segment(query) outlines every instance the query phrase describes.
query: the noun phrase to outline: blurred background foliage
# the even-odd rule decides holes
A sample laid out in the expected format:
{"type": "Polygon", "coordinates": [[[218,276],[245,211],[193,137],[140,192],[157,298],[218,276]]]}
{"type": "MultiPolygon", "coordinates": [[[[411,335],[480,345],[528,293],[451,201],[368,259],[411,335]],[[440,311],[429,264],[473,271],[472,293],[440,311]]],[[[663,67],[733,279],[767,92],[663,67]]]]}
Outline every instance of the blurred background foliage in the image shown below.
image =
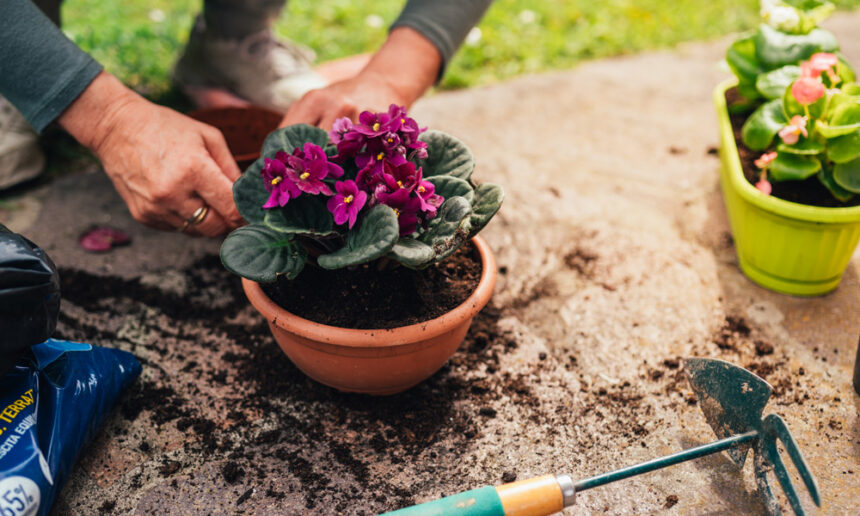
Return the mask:
{"type": "MultiPolygon", "coordinates": [[[[683,41],[713,38],[753,27],[758,21],[758,0],[496,0],[478,27],[471,32],[440,85],[444,89],[469,87],[491,83],[521,74],[570,67],[582,60],[669,46],[683,41]]],[[[90,53],[110,71],[145,95],[170,102],[170,71],[187,37],[194,18],[202,6],[202,0],[66,0],[63,5],[63,29],[77,44],[90,53]]],[[[277,23],[277,33],[315,49],[319,62],[374,50],[383,42],[389,25],[398,15],[405,0],[290,0],[277,23]]],[[[835,0],[840,9],[860,6],[860,0],[835,0]]]]}

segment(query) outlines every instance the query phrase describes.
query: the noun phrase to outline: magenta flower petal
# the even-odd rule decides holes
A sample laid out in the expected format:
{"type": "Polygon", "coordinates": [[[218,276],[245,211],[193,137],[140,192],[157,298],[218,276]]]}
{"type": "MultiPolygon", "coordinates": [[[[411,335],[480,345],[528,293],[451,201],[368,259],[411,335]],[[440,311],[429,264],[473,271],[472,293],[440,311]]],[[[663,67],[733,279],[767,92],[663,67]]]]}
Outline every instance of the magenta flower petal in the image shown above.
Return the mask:
{"type": "Polygon", "coordinates": [[[82,234],[79,239],[79,243],[80,247],[89,252],[98,253],[107,252],[116,247],[130,244],[131,240],[130,236],[126,233],[118,229],[106,226],[96,226],[89,229],[82,234]]]}
{"type": "Polygon", "coordinates": [[[335,184],[336,193],[327,201],[327,209],[333,214],[335,223],[339,225],[348,222],[350,230],[353,227],[357,219],[358,212],[363,208],[367,200],[367,196],[366,192],[360,190],[355,182],[351,180],[346,180],[335,184]]]}

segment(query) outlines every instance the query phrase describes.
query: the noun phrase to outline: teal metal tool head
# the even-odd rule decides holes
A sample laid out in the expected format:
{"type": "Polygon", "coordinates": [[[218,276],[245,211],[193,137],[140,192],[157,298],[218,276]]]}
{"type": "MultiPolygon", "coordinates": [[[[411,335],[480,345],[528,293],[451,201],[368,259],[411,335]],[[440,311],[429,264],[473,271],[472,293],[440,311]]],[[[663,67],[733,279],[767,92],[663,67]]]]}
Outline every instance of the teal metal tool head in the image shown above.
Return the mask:
{"type": "Polygon", "coordinates": [[[718,437],[722,438],[755,431],[757,439],[726,451],[738,466],[742,467],[750,449],[755,452],[754,468],[758,487],[765,501],[769,514],[780,514],[778,503],[770,487],[767,473],[773,472],[795,513],[802,516],[805,512],[789,474],[778,451],[777,440],[781,442],[796,468],[814,503],[820,507],[820,496],[816,482],[785,422],[777,414],[762,415],[773,388],[765,381],[747,370],[723,360],[704,358],[690,358],[685,361],[685,370],[691,387],[697,395],[698,401],[706,419],[718,437]]]}

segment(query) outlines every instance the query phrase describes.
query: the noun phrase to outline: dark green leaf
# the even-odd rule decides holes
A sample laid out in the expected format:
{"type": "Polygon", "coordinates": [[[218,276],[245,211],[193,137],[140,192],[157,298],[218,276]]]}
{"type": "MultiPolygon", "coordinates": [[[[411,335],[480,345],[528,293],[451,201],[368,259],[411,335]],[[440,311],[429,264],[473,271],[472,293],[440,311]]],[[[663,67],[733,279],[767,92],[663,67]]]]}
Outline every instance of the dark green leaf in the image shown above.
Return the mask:
{"type": "Polygon", "coordinates": [[[788,145],[781,142],[777,147],[777,151],[780,153],[786,152],[787,153],[802,155],[811,155],[813,156],[824,152],[825,148],[823,143],[815,140],[805,139],[793,145],[788,145]]]}
{"type": "Polygon", "coordinates": [[[855,131],[847,135],[839,136],[828,141],[827,150],[827,155],[830,160],[836,163],[843,163],[851,161],[860,156],[860,131],[855,131]]]}
{"type": "Polygon", "coordinates": [[[747,120],[742,129],[742,140],[751,150],[764,150],[768,148],[776,135],[787,123],[782,107],[782,101],[778,99],[766,102],[759,107],[747,120]]]}
{"type": "Polygon", "coordinates": [[[428,130],[418,138],[427,143],[428,158],[424,160],[419,160],[417,164],[423,167],[423,174],[425,178],[441,175],[450,175],[465,180],[470,178],[475,166],[474,157],[466,145],[456,138],[440,131],[434,130],[428,130]]]}
{"type": "Polygon", "coordinates": [[[818,173],[817,176],[819,180],[831,193],[835,198],[843,202],[850,200],[854,194],[838,185],[833,178],[833,171],[826,168],[822,168],[818,173]]]}
{"type": "Polygon", "coordinates": [[[489,222],[499,209],[504,199],[504,191],[500,186],[490,183],[481,183],[475,190],[475,198],[472,204],[472,214],[470,220],[471,227],[470,232],[470,237],[476,235],[489,222]]]}
{"type": "Polygon", "coordinates": [[[471,185],[466,181],[457,177],[444,175],[442,176],[436,176],[428,177],[426,180],[434,184],[436,194],[440,195],[446,199],[451,197],[460,196],[464,197],[471,203],[474,198],[474,191],[471,185]]]}
{"type": "Polygon", "coordinates": [[[759,96],[754,87],[757,77],[762,71],[755,54],[754,36],[751,35],[746,37],[740,38],[733,42],[729,48],[726,55],[726,61],[739,80],[739,86],[744,85],[753,86],[753,88],[748,88],[741,90],[742,95],[747,98],[754,98],[759,96]],[[750,93],[754,96],[751,97],[746,93],[750,93]]]}
{"type": "Polygon", "coordinates": [[[261,172],[265,159],[261,157],[251,164],[233,185],[233,193],[234,201],[241,216],[249,223],[262,223],[266,211],[261,208],[269,199],[269,194],[266,190],[261,176],[261,172]]]}
{"type": "Polygon", "coordinates": [[[798,180],[805,179],[813,175],[821,169],[821,164],[819,160],[811,156],[805,156],[794,154],[780,153],[772,163],[769,169],[770,175],[775,181],[798,180]]]}
{"type": "Polygon", "coordinates": [[[396,215],[393,209],[385,205],[380,204],[370,209],[349,233],[346,240],[346,245],[337,251],[319,257],[317,261],[320,266],[327,269],[337,269],[368,262],[380,257],[390,252],[398,240],[399,236],[399,228],[396,215]]]}
{"type": "Polygon", "coordinates": [[[817,28],[806,34],[793,35],[784,33],[763,23],[755,35],[755,50],[757,60],[765,70],[771,70],[789,64],[796,64],[808,58],[816,52],[832,52],[838,50],[838,44],[833,34],[823,29],[817,28]]]}
{"type": "Polygon", "coordinates": [[[432,221],[426,232],[419,237],[420,241],[432,247],[436,256],[435,261],[437,262],[444,259],[454,252],[465,242],[469,239],[471,224],[470,220],[471,212],[471,206],[467,200],[462,197],[452,197],[445,200],[437,216],[432,221]]]}
{"type": "Polygon", "coordinates": [[[297,124],[275,130],[267,136],[264,142],[261,154],[265,157],[272,157],[279,151],[283,151],[290,155],[296,147],[300,148],[303,147],[305,143],[310,142],[325,148],[328,140],[328,136],[326,132],[319,128],[305,124],[297,124]]]}
{"type": "Polygon", "coordinates": [[[273,282],[281,274],[292,280],[300,273],[306,262],[306,252],[304,248],[291,240],[289,236],[258,224],[252,224],[237,229],[230,233],[222,244],[220,254],[222,262],[227,269],[236,274],[254,281],[265,283],[273,282]]]}
{"type": "Polygon", "coordinates": [[[389,256],[405,266],[412,268],[421,268],[432,263],[435,257],[435,253],[432,247],[411,237],[400,238],[394,246],[389,256]]]}
{"type": "Polygon", "coordinates": [[[860,157],[849,162],[836,164],[833,170],[833,177],[836,183],[843,188],[853,193],[860,193],[860,157]]]}
{"type": "Polygon", "coordinates": [[[756,88],[766,99],[781,99],[785,92],[787,87],[791,85],[800,75],[801,71],[799,67],[794,65],[787,65],[759,75],[756,81],[756,88]]]}
{"type": "Polygon", "coordinates": [[[297,198],[290,200],[285,207],[265,210],[264,224],[272,229],[289,234],[299,234],[311,236],[329,236],[337,233],[333,228],[333,221],[332,216],[325,206],[326,198],[320,195],[316,196],[304,194],[297,198]]]}

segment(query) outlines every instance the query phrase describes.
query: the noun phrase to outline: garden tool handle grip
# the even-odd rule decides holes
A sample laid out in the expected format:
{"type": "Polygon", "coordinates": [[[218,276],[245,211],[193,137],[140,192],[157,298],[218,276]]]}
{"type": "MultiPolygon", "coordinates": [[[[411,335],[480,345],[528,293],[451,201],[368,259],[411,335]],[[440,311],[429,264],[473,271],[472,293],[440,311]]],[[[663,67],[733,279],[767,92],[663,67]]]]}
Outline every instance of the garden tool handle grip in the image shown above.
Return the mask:
{"type": "Polygon", "coordinates": [[[489,486],[453,495],[437,500],[391,512],[383,516],[544,516],[559,512],[566,506],[573,503],[573,484],[568,476],[547,475],[511,483],[496,487],[489,486]]]}

